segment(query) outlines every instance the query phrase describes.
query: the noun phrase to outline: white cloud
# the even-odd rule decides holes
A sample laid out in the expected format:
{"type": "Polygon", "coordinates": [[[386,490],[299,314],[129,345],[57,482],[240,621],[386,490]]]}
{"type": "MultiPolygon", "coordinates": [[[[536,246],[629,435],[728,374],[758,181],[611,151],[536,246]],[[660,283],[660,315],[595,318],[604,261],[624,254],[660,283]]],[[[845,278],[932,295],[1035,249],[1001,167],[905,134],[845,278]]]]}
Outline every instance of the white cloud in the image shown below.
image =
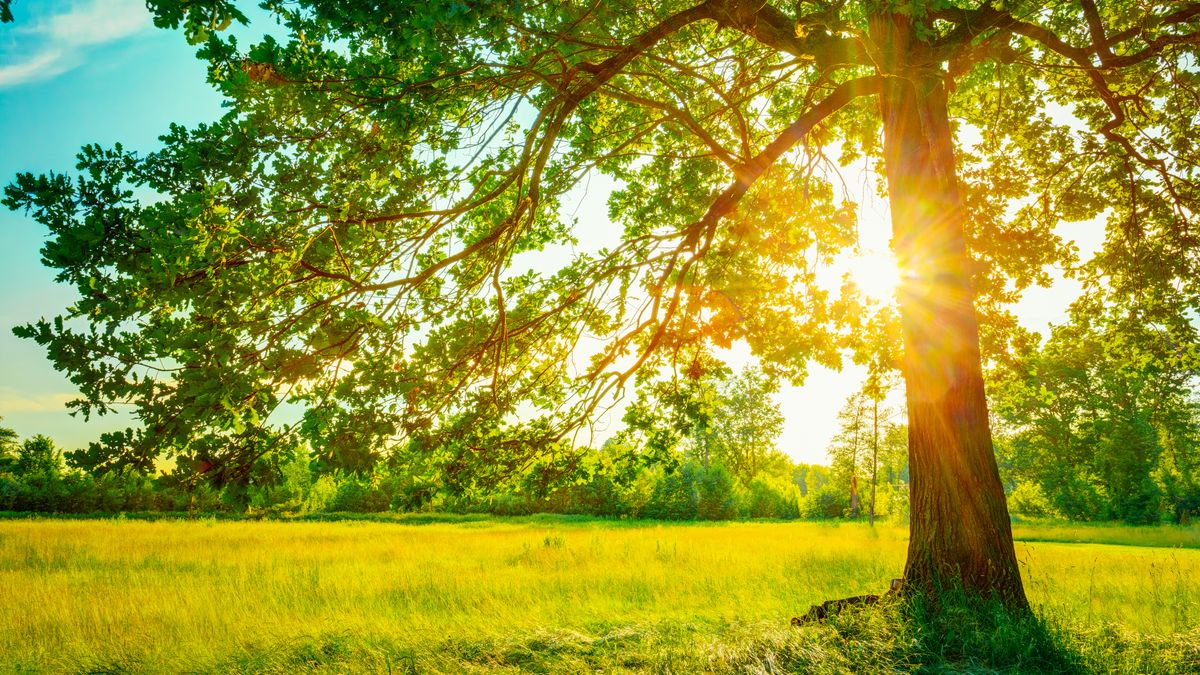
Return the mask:
{"type": "MultiPolygon", "coordinates": [[[[74,3],[67,11],[44,18],[32,26],[14,32],[13,52],[29,54],[25,59],[11,65],[0,66],[0,89],[29,82],[49,79],[72,69],[84,62],[86,47],[117,41],[134,35],[152,25],[151,18],[143,0],[88,0],[74,3]]],[[[13,54],[0,54],[11,61],[13,54]]]]}
{"type": "Polygon", "coordinates": [[[65,51],[58,49],[47,49],[34,55],[24,62],[11,65],[0,66],[0,88],[13,86],[34,80],[47,79],[62,73],[74,66],[66,57],[65,51]]]}
{"type": "Polygon", "coordinates": [[[130,36],[151,25],[150,16],[143,0],[91,0],[91,2],[78,4],[66,13],[52,16],[45,23],[44,32],[53,42],[75,46],[104,43],[130,36]]]}

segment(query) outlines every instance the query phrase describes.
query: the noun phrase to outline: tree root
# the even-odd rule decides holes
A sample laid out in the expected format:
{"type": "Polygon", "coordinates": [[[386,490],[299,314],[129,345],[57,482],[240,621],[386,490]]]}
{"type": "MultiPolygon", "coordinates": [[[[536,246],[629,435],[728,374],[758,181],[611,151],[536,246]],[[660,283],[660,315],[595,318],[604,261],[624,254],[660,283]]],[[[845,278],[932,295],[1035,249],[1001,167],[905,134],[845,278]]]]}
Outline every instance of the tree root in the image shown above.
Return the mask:
{"type": "Polygon", "coordinates": [[[883,598],[889,598],[899,594],[903,585],[902,579],[892,579],[890,588],[883,597],[873,594],[869,594],[840,599],[828,600],[818,605],[812,605],[807,613],[801,617],[793,617],[790,623],[794,626],[801,626],[806,624],[823,622],[830,614],[836,614],[850,607],[860,607],[877,604],[883,598]]]}

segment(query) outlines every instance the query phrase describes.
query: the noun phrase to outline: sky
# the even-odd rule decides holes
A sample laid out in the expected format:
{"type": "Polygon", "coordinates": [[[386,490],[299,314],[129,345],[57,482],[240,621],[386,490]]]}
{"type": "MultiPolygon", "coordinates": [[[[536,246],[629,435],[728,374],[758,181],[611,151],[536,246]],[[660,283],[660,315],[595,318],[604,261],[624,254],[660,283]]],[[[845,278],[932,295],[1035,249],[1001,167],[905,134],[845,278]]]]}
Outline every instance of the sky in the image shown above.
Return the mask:
{"type": "MultiPolygon", "coordinates": [[[[18,0],[13,3],[14,23],[0,25],[0,182],[7,186],[18,172],[73,171],[76,153],[82,145],[122,143],[127,149],[152,150],[171,121],[190,124],[215,118],[221,113],[219,97],[205,84],[205,68],[180,33],[155,29],[142,0],[18,0]]],[[[69,416],[63,403],[75,397],[75,389],[63,374],[55,371],[39,345],[13,336],[12,326],[55,316],[76,299],[74,289],[54,283],[53,271],[41,265],[39,251],[46,237],[44,228],[23,215],[0,207],[0,417],[24,438],[42,432],[67,448],[81,447],[104,431],[128,426],[128,419],[99,418],[88,424],[69,416]]]]}
{"type": "MultiPolygon", "coordinates": [[[[0,183],[7,185],[17,172],[73,172],[76,153],[84,143],[121,144],[127,149],[145,152],[160,147],[157,138],[171,122],[190,125],[220,116],[220,98],[205,82],[205,69],[179,31],[155,29],[142,0],[18,0],[12,4],[16,23],[0,25],[0,183]]],[[[77,395],[73,385],[49,363],[39,345],[13,336],[11,327],[57,315],[76,298],[73,289],[55,283],[52,271],[39,264],[45,229],[22,214],[0,209],[0,418],[22,437],[45,433],[66,449],[84,446],[103,432],[126,427],[130,421],[121,415],[87,421],[70,416],[63,404],[77,395]]],[[[799,462],[827,463],[825,449],[836,431],[836,412],[861,383],[865,371],[852,365],[838,373],[814,365],[803,387],[784,386],[778,398],[787,422],[777,446],[799,462]]],[[[871,265],[886,250],[889,230],[886,204],[873,195],[874,176],[852,170],[845,176],[852,189],[859,190],[861,247],[875,253],[862,264],[871,265]]],[[[1028,328],[1044,331],[1050,323],[1060,323],[1079,288],[1068,279],[1049,289],[1032,289],[1015,309],[1020,320],[1028,328]]],[[[601,199],[583,198],[577,210],[581,232],[610,230],[601,199]]],[[[1103,234],[1096,224],[1065,224],[1059,233],[1076,241],[1085,254],[1095,249],[1103,234]]],[[[612,433],[617,412],[598,421],[597,435],[612,433]]],[[[749,360],[745,349],[731,354],[735,363],[749,360]]]]}

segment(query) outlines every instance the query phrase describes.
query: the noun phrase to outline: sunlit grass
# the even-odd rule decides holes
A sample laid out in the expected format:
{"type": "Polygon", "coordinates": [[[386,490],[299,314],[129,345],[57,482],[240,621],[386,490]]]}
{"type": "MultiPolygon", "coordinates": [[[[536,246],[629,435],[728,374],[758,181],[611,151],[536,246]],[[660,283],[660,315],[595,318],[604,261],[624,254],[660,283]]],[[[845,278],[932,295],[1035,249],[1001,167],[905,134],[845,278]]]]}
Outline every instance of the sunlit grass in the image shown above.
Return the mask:
{"type": "Polygon", "coordinates": [[[1044,541],[1066,543],[1090,543],[1134,546],[1200,548],[1200,525],[1186,526],[1164,525],[1144,526],[1131,526],[1108,523],[1068,523],[1053,521],[1030,520],[1012,525],[1015,539],[1028,542],[1044,541]]]}
{"type": "MultiPolygon", "coordinates": [[[[594,650],[602,650],[609,666],[657,669],[674,654],[706,649],[726,664],[748,664],[754,649],[783,649],[799,662],[849,665],[824,642],[799,641],[787,620],[822,600],[882,590],[902,568],[906,545],[904,528],[804,523],[749,523],[681,525],[483,521],[454,524],[76,521],[0,521],[0,663],[33,670],[127,669],[157,671],[311,669],[327,662],[402,673],[410,661],[424,670],[534,666],[548,658],[562,668],[576,657],[595,666],[594,650]]],[[[1189,629],[1200,617],[1200,550],[1038,542],[1017,544],[1032,601],[1046,613],[1072,625],[1098,627],[1111,623],[1142,633],[1165,635],[1189,629]]]]}

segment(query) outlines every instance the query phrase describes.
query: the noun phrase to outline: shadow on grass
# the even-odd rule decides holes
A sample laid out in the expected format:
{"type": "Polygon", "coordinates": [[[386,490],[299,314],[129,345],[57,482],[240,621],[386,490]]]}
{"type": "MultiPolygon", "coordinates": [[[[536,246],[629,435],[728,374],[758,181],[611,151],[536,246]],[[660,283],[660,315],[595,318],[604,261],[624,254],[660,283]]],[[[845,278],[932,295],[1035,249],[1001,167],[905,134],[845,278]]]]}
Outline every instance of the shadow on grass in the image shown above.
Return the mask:
{"type": "Polygon", "coordinates": [[[891,639],[882,641],[891,648],[883,663],[856,663],[849,670],[936,673],[1021,673],[1072,674],[1083,673],[1200,673],[1200,627],[1189,632],[1161,636],[1136,633],[1112,623],[1083,628],[1034,611],[1011,611],[999,602],[966,597],[960,592],[941,593],[933,603],[918,597],[881,603],[877,606],[844,612],[812,631],[816,640],[828,639],[830,631],[838,637],[837,645],[843,653],[855,653],[855,645],[869,640],[879,644],[881,635],[891,634],[891,639]]]}
{"type": "Polygon", "coordinates": [[[917,596],[896,604],[894,628],[906,635],[910,653],[907,660],[919,665],[917,670],[925,672],[992,672],[1073,674],[1090,672],[1084,655],[1080,653],[1071,634],[1060,625],[1026,610],[1011,611],[1000,602],[967,597],[960,592],[941,593],[933,602],[917,596]]]}
{"type": "Polygon", "coordinates": [[[942,601],[936,610],[913,602],[893,602],[845,611],[824,622],[795,628],[782,621],[659,621],[637,624],[598,624],[577,630],[545,628],[516,633],[467,634],[426,639],[411,635],[359,635],[339,633],[301,637],[263,649],[247,649],[238,657],[204,672],[309,673],[357,672],[418,673],[503,672],[566,673],[584,672],[791,673],[1171,673],[1200,672],[1200,630],[1163,637],[1144,636],[1112,626],[1085,630],[1064,627],[1030,613],[1012,614],[994,603],[942,601]]]}

